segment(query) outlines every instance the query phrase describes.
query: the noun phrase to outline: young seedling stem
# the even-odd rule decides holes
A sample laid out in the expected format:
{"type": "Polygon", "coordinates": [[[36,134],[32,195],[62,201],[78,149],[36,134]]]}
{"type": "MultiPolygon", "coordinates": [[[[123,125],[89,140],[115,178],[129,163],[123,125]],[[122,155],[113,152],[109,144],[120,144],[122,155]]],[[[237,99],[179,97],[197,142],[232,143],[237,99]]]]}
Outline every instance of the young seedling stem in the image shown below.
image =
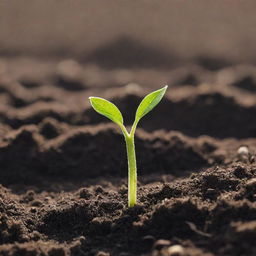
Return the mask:
{"type": "Polygon", "coordinates": [[[121,113],[117,107],[112,103],[102,98],[96,97],[89,97],[90,102],[95,111],[105,116],[114,122],[119,125],[125,138],[126,147],[127,151],[128,167],[128,207],[132,207],[136,205],[137,199],[137,171],[136,156],[134,138],[135,133],[137,125],[140,119],[153,109],[162,99],[166,91],[168,86],[162,88],[147,95],[141,102],[136,112],[135,119],[130,132],[128,132],[123,123],[123,118],[121,113]]]}

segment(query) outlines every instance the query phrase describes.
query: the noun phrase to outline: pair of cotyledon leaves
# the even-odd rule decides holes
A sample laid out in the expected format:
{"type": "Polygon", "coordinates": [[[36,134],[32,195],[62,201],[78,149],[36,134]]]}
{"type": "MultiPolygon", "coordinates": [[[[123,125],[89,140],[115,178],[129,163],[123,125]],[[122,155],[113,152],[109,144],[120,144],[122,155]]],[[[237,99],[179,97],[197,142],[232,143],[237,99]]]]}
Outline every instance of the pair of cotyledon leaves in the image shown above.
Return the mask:
{"type": "MultiPolygon", "coordinates": [[[[112,103],[102,98],[98,97],[89,97],[90,101],[91,104],[95,111],[103,115],[119,125],[123,125],[123,117],[119,109],[112,103]]],[[[139,120],[149,112],[160,102],[164,95],[168,86],[166,86],[149,94],[142,100],[138,108],[137,109],[135,117],[135,123],[138,123],[139,120]]]]}

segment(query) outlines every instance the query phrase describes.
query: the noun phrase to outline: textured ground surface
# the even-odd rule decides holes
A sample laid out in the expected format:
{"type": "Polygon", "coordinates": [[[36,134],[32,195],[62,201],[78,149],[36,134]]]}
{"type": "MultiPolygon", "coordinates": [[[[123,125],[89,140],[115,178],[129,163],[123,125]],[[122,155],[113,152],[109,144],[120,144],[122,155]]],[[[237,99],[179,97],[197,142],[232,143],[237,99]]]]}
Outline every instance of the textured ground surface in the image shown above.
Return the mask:
{"type": "MultiPolygon", "coordinates": [[[[256,69],[252,66],[230,65],[219,63],[208,65],[186,64],[179,68],[151,69],[150,67],[129,69],[125,68],[106,69],[103,65],[88,64],[81,66],[73,61],[43,61],[13,58],[0,60],[0,184],[0,254],[6,256],[29,255],[65,256],[100,255],[189,255],[193,256],[200,255],[256,255],[255,239],[256,235],[256,159],[256,69]],[[126,179],[127,175],[126,156],[123,138],[117,127],[93,111],[88,103],[88,96],[94,95],[108,98],[122,109],[127,126],[131,124],[137,106],[145,93],[169,83],[169,89],[162,103],[140,123],[136,138],[139,183],[138,206],[132,209],[126,207],[127,194],[126,179]]],[[[104,49],[98,53],[104,54],[104,49]]]]}

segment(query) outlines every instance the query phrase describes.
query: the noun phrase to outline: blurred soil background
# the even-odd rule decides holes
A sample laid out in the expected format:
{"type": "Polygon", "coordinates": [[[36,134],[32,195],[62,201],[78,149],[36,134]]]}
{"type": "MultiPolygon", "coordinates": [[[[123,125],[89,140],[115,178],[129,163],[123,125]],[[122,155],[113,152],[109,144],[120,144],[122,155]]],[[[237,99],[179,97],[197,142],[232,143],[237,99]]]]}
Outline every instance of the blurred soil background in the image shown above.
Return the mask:
{"type": "MultiPolygon", "coordinates": [[[[243,1],[220,0],[214,1],[197,0],[193,1],[179,0],[164,0],[160,2],[152,0],[130,1],[111,0],[105,1],[85,1],[81,0],[71,1],[34,1],[14,0],[10,1],[0,0],[0,52],[2,56],[30,55],[34,56],[47,57],[57,56],[62,57],[74,57],[85,60],[97,49],[122,42],[125,46],[129,45],[129,40],[136,43],[161,50],[165,55],[182,59],[189,59],[204,56],[224,59],[235,62],[250,61],[255,62],[255,48],[256,40],[255,27],[256,23],[255,10],[255,1],[251,0],[243,1]]],[[[169,58],[174,64],[177,59],[169,58]]],[[[153,59],[151,65],[155,65],[153,59]]]]}

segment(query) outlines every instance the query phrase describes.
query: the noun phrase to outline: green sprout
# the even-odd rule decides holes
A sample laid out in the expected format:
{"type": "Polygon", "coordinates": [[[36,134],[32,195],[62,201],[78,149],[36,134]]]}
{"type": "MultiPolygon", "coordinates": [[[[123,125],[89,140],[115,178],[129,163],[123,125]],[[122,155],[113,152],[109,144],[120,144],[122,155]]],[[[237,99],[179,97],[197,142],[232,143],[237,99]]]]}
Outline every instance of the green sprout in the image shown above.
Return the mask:
{"type": "Polygon", "coordinates": [[[132,207],[136,204],[137,198],[137,173],[136,158],[134,138],[136,128],[138,123],[140,119],[148,113],[160,102],[164,95],[166,91],[168,86],[166,86],[149,94],[142,100],[136,112],[135,119],[129,134],[123,123],[123,118],[121,113],[117,107],[112,103],[102,98],[98,97],[89,97],[90,102],[95,111],[103,115],[108,118],[115,123],[120,127],[125,138],[127,152],[128,164],[128,207],[132,207]]]}

